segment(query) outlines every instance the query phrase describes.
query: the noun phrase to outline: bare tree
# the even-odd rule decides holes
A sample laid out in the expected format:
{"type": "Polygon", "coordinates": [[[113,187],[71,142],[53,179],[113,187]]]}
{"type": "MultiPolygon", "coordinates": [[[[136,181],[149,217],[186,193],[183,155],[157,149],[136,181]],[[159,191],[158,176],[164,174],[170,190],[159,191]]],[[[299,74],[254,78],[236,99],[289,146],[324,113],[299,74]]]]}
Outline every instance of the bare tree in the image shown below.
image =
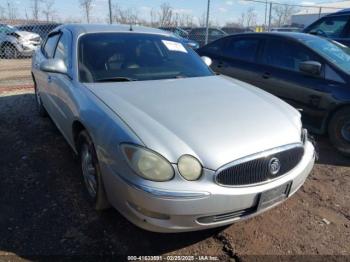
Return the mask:
{"type": "Polygon", "coordinates": [[[246,14],[245,13],[241,13],[240,17],[239,17],[237,22],[240,26],[241,27],[245,27],[245,20],[246,14]]]}
{"type": "Polygon", "coordinates": [[[93,1],[94,0],[80,0],[80,5],[81,7],[85,13],[87,23],[90,23],[90,15],[92,7],[93,1]]]}
{"type": "Polygon", "coordinates": [[[241,15],[238,19],[237,24],[242,27],[247,27],[256,26],[257,20],[257,15],[254,8],[250,7],[246,12],[241,13],[241,15]]]}
{"type": "Polygon", "coordinates": [[[112,14],[113,14],[112,18],[112,22],[114,22],[122,24],[138,24],[140,20],[138,14],[134,9],[130,8],[124,9],[119,6],[120,5],[115,4],[114,6],[113,4],[113,10],[112,14]]]}
{"type": "Polygon", "coordinates": [[[247,10],[246,17],[246,25],[247,27],[256,26],[257,20],[257,15],[254,8],[250,8],[247,10]]]}
{"type": "Polygon", "coordinates": [[[41,0],[31,0],[31,4],[32,16],[33,20],[35,20],[35,21],[39,20],[40,6],[40,4],[41,0]]]}
{"type": "Polygon", "coordinates": [[[5,8],[1,6],[0,7],[0,19],[5,19],[5,15],[6,11],[5,13],[5,8]]]}
{"type": "Polygon", "coordinates": [[[44,7],[42,12],[45,16],[47,22],[48,22],[53,20],[53,16],[55,12],[53,7],[55,3],[55,0],[44,0],[44,7]]]}
{"type": "Polygon", "coordinates": [[[162,3],[160,7],[160,10],[158,14],[159,16],[159,22],[160,26],[171,26],[173,17],[173,9],[170,5],[169,3],[162,3]]]}
{"type": "Polygon", "coordinates": [[[285,4],[286,5],[278,4],[274,4],[273,11],[273,24],[276,26],[281,27],[281,26],[289,24],[291,22],[291,18],[294,12],[295,13],[297,11],[296,7],[291,5],[285,4]]]}
{"type": "Polygon", "coordinates": [[[161,26],[159,24],[158,15],[156,10],[152,8],[150,11],[150,23],[152,27],[157,27],[161,26]]]}
{"type": "Polygon", "coordinates": [[[13,20],[17,18],[17,9],[15,5],[14,6],[14,2],[8,1],[7,2],[7,16],[9,20],[13,20]]]}

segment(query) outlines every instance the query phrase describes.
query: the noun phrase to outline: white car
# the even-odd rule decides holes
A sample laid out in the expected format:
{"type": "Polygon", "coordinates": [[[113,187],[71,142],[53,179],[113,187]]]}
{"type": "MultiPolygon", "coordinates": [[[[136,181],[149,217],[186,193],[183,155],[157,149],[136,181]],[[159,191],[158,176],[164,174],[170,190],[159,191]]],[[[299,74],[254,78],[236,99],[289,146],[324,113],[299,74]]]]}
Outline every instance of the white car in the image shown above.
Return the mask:
{"type": "Polygon", "coordinates": [[[11,25],[0,24],[0,58],[6,58],[6,59],[22,57],[31,57],[35,50],[40,47],[41,41],[41,37],[37,34],[29,32],[19,30],[14,27],[10,26],[11,25]]]}

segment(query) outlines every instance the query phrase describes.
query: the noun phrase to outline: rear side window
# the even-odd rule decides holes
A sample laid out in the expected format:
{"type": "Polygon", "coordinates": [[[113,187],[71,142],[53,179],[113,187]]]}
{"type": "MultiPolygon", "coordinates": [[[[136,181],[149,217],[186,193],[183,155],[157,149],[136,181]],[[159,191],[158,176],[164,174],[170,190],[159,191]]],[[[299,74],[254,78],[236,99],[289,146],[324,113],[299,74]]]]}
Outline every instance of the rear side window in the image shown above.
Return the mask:
{"type": "Polygon", "coordinates": [[[299,71],[299,63],[307,61],[318,61],[319,59],[310,51],[306,48],[299,44],[292,42],[284,40],[278,39],[272,39],[266,42],[263,54],[262,61],[264,64],[276,67],[294,71],[299,71]],[[288,50],[285,48],[288,47],[288,50]]]}
{"type": "Polygon", "coordinates": [[[222,48],[224,44],[224,40],[226,39],[219,39],[219,40],[212,42],[204,47],[203,46],[202,51],[208,54],[211,54],[216,55],[221,54],[222,48]]]}
{"type": "Polygon", "coordinates": [[[342,34],[347,24],[350,20],[350,16],[336,16],[332,17],[327,17],[323,19],[320,20],[320,21],[313,25],[308,29],[308,33],[321,35],[324,36],[333,38],[342,37],[342,34]]]}
{"type": "Polygon", "coordinates": [[[55,49],[57,44],[57,42],[60,36],[60,34],[55,34],[50,36],[49,36],[45,44],[44,49],[44,53],[47,58],[52,58],[54,54],[55,49]]]}
{"type": "Polygon", "coordinates": [[[232,38],[234,39],[229,39],[227,44],[224,50],[224,56],[228,57],[229,58],[237,59],[250,62],[254,62],[259,45],[259,40],[254,38],[246,38],[236,39],[232,38]]]}

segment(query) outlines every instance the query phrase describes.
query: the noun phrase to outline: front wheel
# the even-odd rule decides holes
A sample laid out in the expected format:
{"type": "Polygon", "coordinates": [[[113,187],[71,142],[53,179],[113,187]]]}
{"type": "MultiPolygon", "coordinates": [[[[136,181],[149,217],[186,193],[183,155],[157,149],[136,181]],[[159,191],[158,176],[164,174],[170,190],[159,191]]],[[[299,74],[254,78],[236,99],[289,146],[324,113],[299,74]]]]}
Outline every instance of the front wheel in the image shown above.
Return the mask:
{"type": "Polygon", "coordinates": [[[350,157],[350,108],[343,108],[336,112],[331,119],[329,125],[328,131],[330,139],[333,144],[337,149],[339,151],[345,155],[350,157]]]}
{"type": "Polygon", "coordinates": [[[86,131],[82,131],[79,135],[78,140],[80,160],[81,164],[81,168],[87,196],[89,201],[93,205],[96,210],[103,210],[109,208],[110,206],[106,197],[103,183],[98,161],[96,152],[92,141],[90,137],[86,131]]]}

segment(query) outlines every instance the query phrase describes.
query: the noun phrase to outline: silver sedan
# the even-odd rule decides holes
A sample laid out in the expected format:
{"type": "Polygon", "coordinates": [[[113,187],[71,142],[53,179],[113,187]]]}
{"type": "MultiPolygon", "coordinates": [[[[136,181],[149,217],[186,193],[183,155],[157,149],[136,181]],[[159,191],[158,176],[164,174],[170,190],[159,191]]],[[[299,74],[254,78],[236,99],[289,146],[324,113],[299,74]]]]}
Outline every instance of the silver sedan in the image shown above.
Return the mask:
{"type": "Polygon", "coordinates": [[[216,75],[209,69],[210,58],[201,59],[195,52],[169,33],[155,29],[115,25],[64,25],[51,32],[40,50],[35,53],[32,62],[32,70],[39,113],[50,116],[80,159],[87,197],[96,210],[101,210],[113,206],[128,219],[138,226],[151,231],[164,232],[192,231],[226,225],[255,215],[274,207],[295,193],[303,184],[314,165],[314,148],[301,124],[299,112],[277,98],[248,84],[232,79],[216,75]]]}

